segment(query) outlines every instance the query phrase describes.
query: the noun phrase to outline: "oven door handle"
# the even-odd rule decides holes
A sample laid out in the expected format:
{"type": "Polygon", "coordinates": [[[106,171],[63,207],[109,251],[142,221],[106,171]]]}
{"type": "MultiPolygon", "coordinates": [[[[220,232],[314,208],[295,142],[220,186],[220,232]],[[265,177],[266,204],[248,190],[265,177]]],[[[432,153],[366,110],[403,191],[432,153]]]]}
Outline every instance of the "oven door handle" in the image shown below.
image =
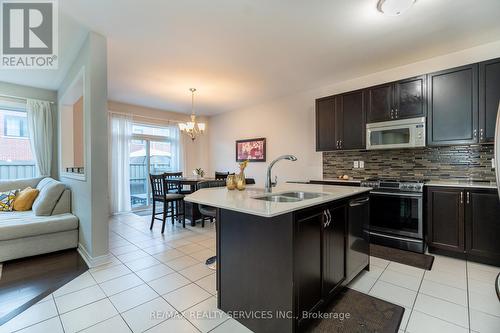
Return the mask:
{"type": "Polygon", "coordinates": [[[370,194],[381,195],[403,197],[422,198],[422,194],[417,194],[403,193],[389,192],[385,192],[371,191],[370,194]]]}

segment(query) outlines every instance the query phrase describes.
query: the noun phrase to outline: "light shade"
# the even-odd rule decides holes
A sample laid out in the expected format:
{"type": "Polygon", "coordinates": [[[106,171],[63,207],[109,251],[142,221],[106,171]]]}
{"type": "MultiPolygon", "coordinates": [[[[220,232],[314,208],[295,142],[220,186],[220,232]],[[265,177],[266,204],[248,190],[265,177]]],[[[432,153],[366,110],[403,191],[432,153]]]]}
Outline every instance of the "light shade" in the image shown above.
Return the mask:
{"type": "Polygon", "coordinates": [[[198,123],[198,128],[200,132],[204,132],[206,127],[206,124],[204,123],[198,123]]]}
{"type": "Polygon", "coordinates": [[[189,122],[187,122],[186,125],[186,129],[189,130],[193,130],[195,126],[195,123],[191,121],[189,122]]]}
{"type": "Polygon", "coordinates": [[[397,16],[399,15],[410,8],[416,1],[417,0],[379,0],[377,6],[378,11],[379,11],[384,14],[390,16],[397,16]]]}
{"type": "Polygon", "coordinates": [[[186,124],[184,123],[179,123],[178,126],[179,124],[179,128],[182,132],[183,131],[186,129],[186,124]]]}

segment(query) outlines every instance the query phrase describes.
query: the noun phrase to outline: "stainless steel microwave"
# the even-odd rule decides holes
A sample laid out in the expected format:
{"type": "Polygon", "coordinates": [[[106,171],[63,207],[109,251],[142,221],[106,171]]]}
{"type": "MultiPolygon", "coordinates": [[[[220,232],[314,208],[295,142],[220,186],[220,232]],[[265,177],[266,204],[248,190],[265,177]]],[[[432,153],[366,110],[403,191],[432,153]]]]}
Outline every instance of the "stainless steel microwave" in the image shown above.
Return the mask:
{"type": "Polygon", "coordinates": [[[426,117],[420,117],[418,118],[405,119],[374,123],[370,123],[366,125],[366,147],[368,150],[381,149],[411,148],[418,147],[425,147],[426,139],[426,117]]]}

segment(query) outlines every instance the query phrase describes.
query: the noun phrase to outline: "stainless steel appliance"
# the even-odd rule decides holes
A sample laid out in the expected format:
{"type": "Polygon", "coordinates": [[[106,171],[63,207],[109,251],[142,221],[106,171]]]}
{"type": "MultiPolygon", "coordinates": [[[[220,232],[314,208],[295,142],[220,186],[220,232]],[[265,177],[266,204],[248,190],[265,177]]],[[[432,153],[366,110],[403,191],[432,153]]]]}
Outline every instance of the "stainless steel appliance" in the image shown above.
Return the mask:
{"type": "Polygon", "coordinates": [[[494,156],[495,164],[496,180],[499,197],[500,199],[500,102],[499,104],[499,108],[497,113],[496,128],[495,135],[494,156]]]}
{"type": "Polygon", "coordinates": [[[398,248],[415,252],[423,253],[425,249],[423,238],[423,181],[383,179],[369,179],[360,184],[364,187],[372,187],[373,189],[370,193],[370,242],[382,245],[398,248]]]}
{"type": "MultiPolygon", "coordinates": [[[[500,102],[499,104],[499,108],[497,114],[496,127],[495,134],[494,157],[495,164],[496,180],[498,193],[500,199],[500,102]]],[[[497,295],[500,301],[500,272],[497,276],[495,285],[496,287],[497,295]]]]}
{"type": "Polygon", "coordinates": [[[366,147],[368,150],[379,149],[411,148],[418,147],[425,147],[426,137],[426,117],[420,117],[418,118],[405,119],[374,123],[370,123],[366,125],[366,147]]]}
{"type": "Polygon", "coordinates": [[[367,195],[359,198],[350,200],[348,208],[348,230],[346,252],[346,278],[345,282],[346,284],[356,277],[369,263],[370,246],[369,225],[370,197],[367,195]]]}

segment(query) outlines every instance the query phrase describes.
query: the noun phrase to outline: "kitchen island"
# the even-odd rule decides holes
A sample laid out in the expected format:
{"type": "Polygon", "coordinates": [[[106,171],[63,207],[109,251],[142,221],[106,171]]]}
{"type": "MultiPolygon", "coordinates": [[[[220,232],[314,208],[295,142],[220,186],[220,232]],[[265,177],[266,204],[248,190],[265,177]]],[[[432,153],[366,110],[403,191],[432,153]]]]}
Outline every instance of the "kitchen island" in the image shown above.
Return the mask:
{"type": "Polygon", "coordinates": [[[186,197],[185,201],[216,207],[217,211],[216,238],[218,307],[255,332],[301,332],[312,316],[316,313],[346,284],[369,265],[368,225],[369,221],[369,188],[324,185],[284,184],[273,189],[273,193],[265,193],[262,188],[250,187],[243,191],[230,191],[225,188],[212,188],[200,190],[186,197]]]}

